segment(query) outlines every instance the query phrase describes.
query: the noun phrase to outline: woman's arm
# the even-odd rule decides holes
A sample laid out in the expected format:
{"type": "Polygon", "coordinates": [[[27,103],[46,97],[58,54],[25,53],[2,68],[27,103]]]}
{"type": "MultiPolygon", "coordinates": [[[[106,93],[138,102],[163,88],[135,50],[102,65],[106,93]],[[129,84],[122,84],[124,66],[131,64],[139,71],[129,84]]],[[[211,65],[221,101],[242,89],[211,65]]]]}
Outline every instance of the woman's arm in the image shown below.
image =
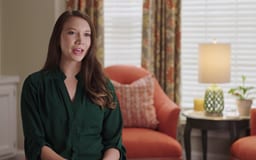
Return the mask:
{"type": "Polygon", "coordinates": [[[122,116],[119,103],[117,97],[115,93],[114,87],[110,81],[109,82],[109,89],[111,90],[113,97],[114,102],[116,102],[116,108],[114,109],[108,109],[106,108],[104,112],[104,121],[102,134],[103,136],[103,143],[105,147],[105,151],[103,157],[104,160],[112,159],[115,160],[126,160],[126,151],[122,143],[122,133],[123,123],[122,116]]]}
{"type": "Polygon", "coordinates": [[[44,138],[44,134],[42,122],[40,118],[39,107],[40,105],[39,100],[40,102],[39,88],[40,84],[38,80],[37,79],[39,78],[35,78],[31,76],[30,76],[24,81],[21,96],[21,112],[22,122],[24,137],[24,147],[26,158],[26,159],[31,160],[35,160],[39,159],[42,147],[47,144],[47,143],[44,138]]]}
{"type": "Polygon", "coordinates": [[[40,157],[41,155],[41,160],[64,160],[66,159],[62,157],[52,150],[51,148],[47,146],[43,146],[41,150],[41,154],[40,157]]]}
{"type": "Polygon", "coordinates": [[[110,148],[106,150],[103,157],[103,160],[119,160],[120,158],[120,153],[118,149],[114,148],[110,148]]]}
{"type": "Polygon", "coordinates": [[[45,139],[44,127],[43,126],[40,110],[41,102],[40,104],[41,99],[39,87],[40,87],[40,80],[39,82],[40,77],[36,76],[29,76],[24,82],[22,90],[21,99],[21,110],[24,138],[24,143],[26,158],[28,160],[36,160],[40,159],[45,160],[63,160],[64,158],[59,155],[54,151],[50,148],[50,146],[45,139]]]}

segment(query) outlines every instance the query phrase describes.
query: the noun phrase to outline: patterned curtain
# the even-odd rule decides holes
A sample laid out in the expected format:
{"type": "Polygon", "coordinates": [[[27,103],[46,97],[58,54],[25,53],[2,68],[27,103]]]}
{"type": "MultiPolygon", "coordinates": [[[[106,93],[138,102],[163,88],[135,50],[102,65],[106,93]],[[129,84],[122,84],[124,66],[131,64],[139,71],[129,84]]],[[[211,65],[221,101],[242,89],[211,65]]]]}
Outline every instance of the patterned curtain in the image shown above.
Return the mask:
{"type": "Polygon", "coordinates": [[[96,54],[102,65],[104,65],[104,32],[103,5],[103,0],[67,0],[66,3],[66,9],[69,10],[78,10],[86,12],[92,19],[93,22],[95,26],[97,35],[96,54]]]}
{"type": "Polygon", "coordinates": [[[155,76],[163,89],[170,98],[178,104],[180,104],[180,8],[180,0],[144,0],[143,5],[143,33],[142,38],[142,67],[143,67],[155,74],[155,76]]]}

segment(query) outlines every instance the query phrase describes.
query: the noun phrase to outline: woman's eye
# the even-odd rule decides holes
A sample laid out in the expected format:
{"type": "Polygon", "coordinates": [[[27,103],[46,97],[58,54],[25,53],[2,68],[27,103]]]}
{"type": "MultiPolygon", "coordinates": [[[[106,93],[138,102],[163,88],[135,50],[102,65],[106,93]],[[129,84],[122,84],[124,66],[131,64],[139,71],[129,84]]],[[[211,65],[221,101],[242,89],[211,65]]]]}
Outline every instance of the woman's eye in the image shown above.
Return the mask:
{"type": "Polygon", "coordinates": [[[92,35],[89,33],[85,33],[84,36],[86,37],[90,37],[92,35]]]}
{"type": "Polygon", "coordinates": [[[68,34],[71,35],[75,34],[75,32],[73,31],[68,31],[68,34]]]}

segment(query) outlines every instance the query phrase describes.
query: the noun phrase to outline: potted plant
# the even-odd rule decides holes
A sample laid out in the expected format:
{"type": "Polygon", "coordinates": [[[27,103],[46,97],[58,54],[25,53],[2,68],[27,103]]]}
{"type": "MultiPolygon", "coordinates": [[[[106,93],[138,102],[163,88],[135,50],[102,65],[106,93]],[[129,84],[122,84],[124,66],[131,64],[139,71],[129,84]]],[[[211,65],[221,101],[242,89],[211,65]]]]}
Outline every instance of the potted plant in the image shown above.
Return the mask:
{"type": "Polygon", "coordinates": [[[246,76],[242,75],[242,85],[238,86],[234,88],[229,89],[228,93],[237,98],[236,102],[237,102],[238,111],[241,116],[249,116],[250,111],[253,100],[255,97],[252,96],[256,93],[255,91],[255,87],[251,86],[245,86],[246,76]]]}

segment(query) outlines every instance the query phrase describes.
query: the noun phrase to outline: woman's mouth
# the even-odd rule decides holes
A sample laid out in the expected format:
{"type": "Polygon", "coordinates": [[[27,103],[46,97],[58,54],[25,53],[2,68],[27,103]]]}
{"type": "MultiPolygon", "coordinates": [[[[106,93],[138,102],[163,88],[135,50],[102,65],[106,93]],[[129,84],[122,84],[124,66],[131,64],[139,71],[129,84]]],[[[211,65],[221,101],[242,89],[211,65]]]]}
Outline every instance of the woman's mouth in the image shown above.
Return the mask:
{"type": "Polygon", "coordinates": [[[80,55],[85,51],[81,48],[75,48],[71,51],[76,55],[80,55]]]}

